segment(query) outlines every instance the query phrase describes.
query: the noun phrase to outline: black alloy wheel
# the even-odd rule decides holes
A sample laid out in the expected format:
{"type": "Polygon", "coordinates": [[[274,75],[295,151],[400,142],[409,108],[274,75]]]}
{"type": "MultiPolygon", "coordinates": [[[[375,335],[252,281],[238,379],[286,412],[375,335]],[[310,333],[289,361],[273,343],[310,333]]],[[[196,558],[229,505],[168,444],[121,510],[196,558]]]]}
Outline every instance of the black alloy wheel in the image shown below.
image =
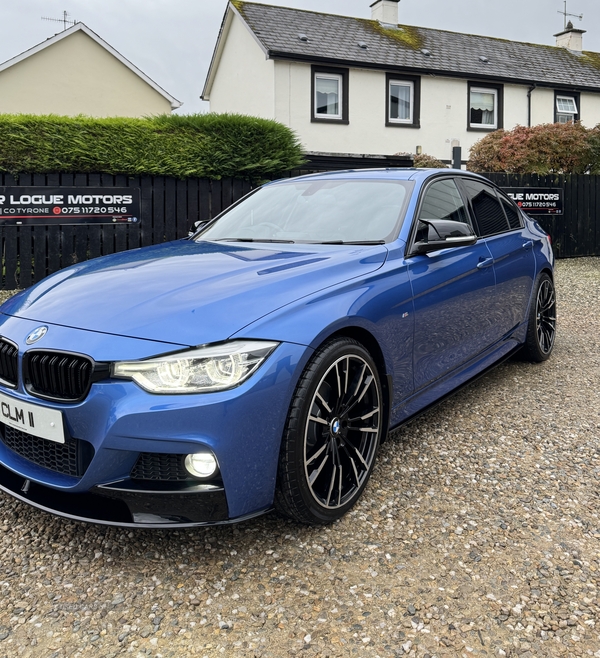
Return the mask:
{"type": "Polygon", "coordinates": [[[370,354],[356,341],[349,339],[337,339],[327,344],[316,353],[307,366],[299,383],[293,399],[281,450],[276,505],[279,511],[301,522],[312,524],[330,523],[344,515],[358,500],[372,472],[383,426],[382,390],[377,368],[370,354]]]}
{"type": "Polygon", "coordinates": [[[534,362],[541,362],[549,358],[554,346],[556,334],[556,296],[554,284],[550,276],[545,272],[540,275],[537,281],[531,305],[526,342],[524,347],[525,357],[534,362]]]}

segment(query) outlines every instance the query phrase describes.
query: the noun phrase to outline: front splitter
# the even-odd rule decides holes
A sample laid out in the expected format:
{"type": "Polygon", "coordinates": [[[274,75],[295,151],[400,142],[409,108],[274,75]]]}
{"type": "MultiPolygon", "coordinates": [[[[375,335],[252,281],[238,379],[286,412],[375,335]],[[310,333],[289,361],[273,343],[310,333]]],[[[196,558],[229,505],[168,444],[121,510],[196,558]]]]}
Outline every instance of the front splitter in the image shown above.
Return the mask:
{"type": "Polygon", "coordinates": [[[60,491],[29,480],[0,464],[0,489],[15,498],[41,510],[67,519],[109,526],[136,528],[178,528],[230,524],[257,517],[269,511],[268,509],[233,519],[228,518],[228,510],[225,492],[222,488],[205,491],[194,491],[187,493],[180,491],[161,491],[137,489],[95,487],[91,492],[75,493],[60,491]]]}

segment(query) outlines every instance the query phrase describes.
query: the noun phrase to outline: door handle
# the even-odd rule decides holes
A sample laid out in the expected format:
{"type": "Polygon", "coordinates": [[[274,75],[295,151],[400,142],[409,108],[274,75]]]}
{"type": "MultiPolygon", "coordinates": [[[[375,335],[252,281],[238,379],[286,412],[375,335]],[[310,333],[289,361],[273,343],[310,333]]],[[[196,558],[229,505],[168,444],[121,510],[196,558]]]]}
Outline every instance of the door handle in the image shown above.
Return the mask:
{"type": "Polygon", "coordinates": [[[491,258],[486,258],[482,260],[478,263],[476,267],[479,269],[484,269],[493,265],[494,261],[494,259],[490,257],[491,258]]]}
{"type": "Polygon", "coordinates": [[[525,249],[529,249],[533,247],[533,241],[529,240],[523,244],[523,248],[525,249]]]}

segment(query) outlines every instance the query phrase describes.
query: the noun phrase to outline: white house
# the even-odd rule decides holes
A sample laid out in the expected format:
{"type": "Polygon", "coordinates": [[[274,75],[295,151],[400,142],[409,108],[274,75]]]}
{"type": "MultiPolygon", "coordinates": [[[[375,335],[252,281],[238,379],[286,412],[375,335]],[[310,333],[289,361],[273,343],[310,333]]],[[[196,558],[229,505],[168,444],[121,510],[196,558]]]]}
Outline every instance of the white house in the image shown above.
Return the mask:
{"type": "Polygon", "coordinates": [[[80,114],[97,117],[123,116],[132,117],[169,113],[182,104],[102,39],[83,23],[76,24],[0,65],[0,113],[19,114],[55,114],[73,116],[80,114]]]}
{"type": "Polygon", "coordinates": [[[582,51],[582,31],[569,26],[557,36],[557,45],[553,47],[398,24],[399,0],[375,0],[370,20],[233,0],[228,4],[202,96],[214,112],[237,112],[276,120],[295,130],[308,152],[367,154],[426,153],[445,159],[451,158],[452,146],[461,146],[465,152],[486,133],[501,128],[578,120],[589,127],[600,123],[600,54],[582,51]]]}

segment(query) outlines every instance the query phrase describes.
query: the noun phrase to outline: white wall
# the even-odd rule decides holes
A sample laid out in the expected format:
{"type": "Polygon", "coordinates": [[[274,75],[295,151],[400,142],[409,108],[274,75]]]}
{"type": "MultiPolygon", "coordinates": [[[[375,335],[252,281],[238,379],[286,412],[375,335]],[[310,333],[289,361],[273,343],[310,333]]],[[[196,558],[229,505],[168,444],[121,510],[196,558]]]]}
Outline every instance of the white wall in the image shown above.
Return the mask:
{"type": "MultiPolygon", "coordinates": [[[[555,91],[551,89],[546,89],[536,88],[532,93],[532,125],[554,122],[555,110],[555,91]]],[[[580,95],[580,105],[579,109],[582,125],[590,129],[600,123],[600,94],[582,92],[580,95]]],[[[568,96],[568,91],[564,93],[568,96]]]]}
{"type": "Polygon", "coordinates": [[[581,93],[580,100],[580,112],[582,124],[588,128],[592,128],[600,123],[600,99],[598,94],[581,93]]]}
{"type": "Polygon", "coordinates": [[[275,115],[274,74],[274,60],[267,60],[264,53],[240,19],[234,15],[219,63],[218,69],[209,96],[211,112],[224,112],[245,114],[272,119],[275,115]]]}
{"type": "MultiPolygon", "coordinates": [[[[532,110],[531,119],[532,125],[550,123],[554,123],[554,111],[555,93],[553,89],[535,88],[531,94],[531,104],[532,110]]],[[[600,96],[598,100],[600,101],[600,96]]]]}
{"type": "Polygon", "coordinates": [[[528,87],[520,85],[514,85],[504,84],[504,123],[503,127],[507,130],[511,130],[519,125],[523,126],[527,126],[528,118],[528,102],[527,95],[528,87]]]}
{"type": "MultiPolygon", "coordinates": [[[[351,68],[349,76],[349,124],[311,122],[311,66],[307,64],[275,61],[275,118],[297,132],[306,150],[327,152],[373,154],[414,153],[418,145],[424,152],[445,159],[451,158],[453,142],[458,141],[463,148],[463,157],[467,156],[469,148],[487,133],[467,131],[468,109],[468,85],[465,79],[425,76],[421,77],[421,128],[386,126],[386,72],[351,68]]],[[[504,126],[508,129],[527,124],[527,87],[514,85],[504,85],[504,126]]]]}

